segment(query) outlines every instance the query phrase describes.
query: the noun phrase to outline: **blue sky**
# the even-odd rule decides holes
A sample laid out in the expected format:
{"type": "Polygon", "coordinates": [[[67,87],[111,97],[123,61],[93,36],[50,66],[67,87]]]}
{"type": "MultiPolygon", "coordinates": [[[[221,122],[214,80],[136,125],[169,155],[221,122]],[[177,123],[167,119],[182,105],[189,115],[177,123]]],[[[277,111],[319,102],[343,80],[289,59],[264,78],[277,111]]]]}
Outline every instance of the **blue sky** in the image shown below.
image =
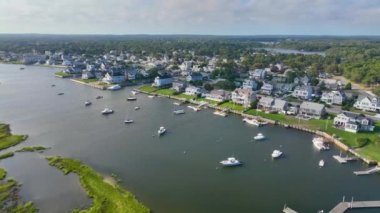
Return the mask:
{"type": "Polygon", "coordinates": [[[380,0],[0,0],[0,33],[43,33],[66,34],[204,34],[227,35],[256,35],[271,34],[326,35],[380,35],[380,0]]]}

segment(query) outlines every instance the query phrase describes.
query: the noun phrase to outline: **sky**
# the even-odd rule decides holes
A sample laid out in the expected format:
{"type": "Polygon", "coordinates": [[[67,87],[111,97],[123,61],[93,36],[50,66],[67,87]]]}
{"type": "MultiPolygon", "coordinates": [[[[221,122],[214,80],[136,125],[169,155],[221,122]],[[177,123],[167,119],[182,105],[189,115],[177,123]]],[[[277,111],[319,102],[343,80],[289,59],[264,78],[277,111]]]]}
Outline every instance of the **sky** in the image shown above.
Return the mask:
{"type": "Polygon", "coordinates": [[[29,33],[64,34],[192,34],[215,35],[270,35],[274,34],[289,35],[380,35],[380,0],[0,0],[0,33],[29,33]]]}

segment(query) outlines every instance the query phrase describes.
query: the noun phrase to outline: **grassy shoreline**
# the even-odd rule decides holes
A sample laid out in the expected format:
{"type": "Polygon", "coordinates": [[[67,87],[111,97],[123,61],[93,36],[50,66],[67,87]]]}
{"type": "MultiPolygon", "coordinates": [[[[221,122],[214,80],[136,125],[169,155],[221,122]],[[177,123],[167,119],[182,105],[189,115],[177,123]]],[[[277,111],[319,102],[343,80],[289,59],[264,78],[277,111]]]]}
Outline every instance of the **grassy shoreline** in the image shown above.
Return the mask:
{"type": "Polygon", "coordinates": [[[13,146],[15,146],[19,144],[27,139],[27,135],[15,135],[11,134],[10,126],[8,124],[4,124],[0,123],[0,150],[3,150],[13,146]]]}
{"type": "Polygon", "coordinates": [[[55,167],[61,170],[64,174],[75,173],[79,176],[81,185],[83,186],[87,193],[89,197],[93,199],[92,205],[89,209],[83,210],[74,210],[74,212],[82,212],[80,213],[92,212],[150,212],[150,210],[138,201],[132,194],[116,184],[111,184],[105,179],[95,171],[91,168],[81,163],[80,161],[73,159],[58,157],[46,157],[50,165],[55,167]]]}

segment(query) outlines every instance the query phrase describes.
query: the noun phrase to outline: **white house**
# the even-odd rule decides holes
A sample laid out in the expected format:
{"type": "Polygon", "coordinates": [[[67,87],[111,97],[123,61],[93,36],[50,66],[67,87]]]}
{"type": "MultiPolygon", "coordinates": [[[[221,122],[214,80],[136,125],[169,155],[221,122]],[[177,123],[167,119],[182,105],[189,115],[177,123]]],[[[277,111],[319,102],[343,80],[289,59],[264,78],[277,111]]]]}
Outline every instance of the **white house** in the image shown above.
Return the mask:
{"type": "Polygon", "coordinates": [[[257,107],[259,109],[265,110],[266,111],[283,112],[287,111],[288,107],[288,102],[283,100],[270,97],[262,97],[259,101],[257,107]]]}
{"type": "Polygon", "coordinates": [[[354,107],[358,109],[360,109],[364,111],[376,111],[380,110],[380,101],[377,97],[373,96],[359,96],[359,97],[355,103],[354,102],[354,107]]]}
{"type": "Polygon", "coordinates": [[[256,69],[252,71],[249,71],[250,78],[255,79],[264,79],[266,76],[266,70],[262,69],[256,69]]]}
{"type": "Polygon", "coordinates": [[[121,83],[125,81],[125,76],[121,74],[112,72],[108,72],[102,80],[104,82],[110,84],[116,84],[121,83]]]}
{"type": "Polygon", "coordinates": [[[220,102],[226,101],[231,99],[231,92],[223,90],[213,90],[206,94],[205,95],[205,99],[211,100],[215,101],[220,102]]]}
{"type": "Polygon", "coordinates": [[[260,90],[260,93],[267,95],[271,95],[273,91],[273,87],[274,88],[272,84],[266,83],[264,83],[260,90]]]}
{"type": "Polygon", "coordinates": [[[375,126],[374,128],[373,121],[363,115],[361,115],[356,113],[348,112],[343,112],[339,114],[334,118],[334,125],[336,128],[340,128],[345,130],[346,131],[356,133],[359,131],[374,131],[375,126]]]}
{"type": "Polygon", "coordinates": [[[311,86],[307,85],[309,86],[297,86],[294,90],[292,94],[293,98],[294,97],[300,98],[306,100],[310,100],[312,96],[312,91],[313,91],[311,86]]]}
{"type": "Polygon", "coordinates": [[[231,97],[233,102],[237,104],[240,104],[246,107],[250,106],[251,103],[255,100],[256,96],[256,95],[253,91],[249,89],[245,89],[237,88],[232,92],[232,96],[231,97]]]}
{"type": "Polygon", "coordinates": [[[247,89],[256,90],[258,86],[257,82],[253,80],[247,79],[243,81],[242,87],[243,89],[247,89]]]}
{"type": "Polygon", "coordinates": [[[299,114],[305,117],[312,118],[320,119],[322,117],[326,114],[326,110],[324,105],[312,102],[307,102],[305,101],[300,105],[299,114]]]}
{"type": "Polygon", "coordinates": [[[190,96],[198,95],[202,94],[203,90],[200,88],[193,86],[188,86],[187,88],[186,86],[185,93],[187,95],[192,95],[190,96]]]}
{"type": "Polygon", "coordinates": [[[171,75],[167,74],[159,74],[154,80],[154,84],[153,82],[152,86],[157,87],[161,87],[170,86],[172,84],[173,80],[171,75]]]}
{"type": "Polygon", "coordinates": [[[342,105],[343,101],[345,100],[345,96],[343,92],[339,91],[332,91],[328,92],[323,92],[321,97],[321,101],[331,105],[331,104],[342,105]]]}

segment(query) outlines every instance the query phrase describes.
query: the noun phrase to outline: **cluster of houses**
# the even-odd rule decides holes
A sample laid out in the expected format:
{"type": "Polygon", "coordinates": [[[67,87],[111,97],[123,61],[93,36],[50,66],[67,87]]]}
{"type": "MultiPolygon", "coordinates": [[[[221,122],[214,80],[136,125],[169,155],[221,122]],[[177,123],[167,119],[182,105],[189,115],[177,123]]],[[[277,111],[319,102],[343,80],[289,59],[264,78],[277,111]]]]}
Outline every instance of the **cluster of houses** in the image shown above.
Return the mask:
{"type": "MultiPolygon", "coordinates": [[[[35,52],[28,54],[15,54],[0,51],[0,60],[18,60],[25,64],[41,64],[66,66],[64,72],[83,79],[94,79],[109,84],[121,84],[127,80],[132,81],[138,79],[148,79],[154,76],[152,86],[160,88],[166,88],[170,87],[177,92],[193,96],[201,96],[208,100],[219,102],[231,101],[247,108],[251,106],[252,102],[257,101],[257,109],[273,113],[285,113],[289,115],[295,115],[301,118],[323,118],[326,114],[326,105],[343,105],[348,98],[343,89],[341,82],[329,78],[327,74],[321,71],[318,77],[319,82],[323,82],[323,90],[320,85],[311,85],[313,79],[307,76],[296,76],[291,82],[287,79],[288,73],[295,71],[281,63],[273,64],[264,69],[254,69],[247,72],[236,71],[240,75],[234,82],[237,88],[232,91],[218,89],[207,91],[200,86],[205,80],[211,84],[224,79],[210,79],[211,74],[217,67],[218,61],[226,62],[228,61],[217,56],[211,57],[203,56],[202,61],[187,60],[180,58],[169,57],[165,54],[158,58],[146,56],[137,56],[131,53],[112,51],[96,56],[88,56],[46,51],[43,55],[35,52]],[[151,76],[150,69],[160,70],[157,75],[151,76]],[[299,100],[298,104],[292,101],[288,97],[299,100]]],[[[363,115],[347,112],[343,112],[335,117],[334,126],[350,132],[367,131],[373,131],[373,121],[363,115]]],[[[359,96],[352,107],[365,111],[380,112],[380,101],[377,97],[367,96],[359,96]]],[[[245,59],[233,60],[238,66],[245,59]]],[[[177,55],[176,50],[171,55],[177,55]]]]}

